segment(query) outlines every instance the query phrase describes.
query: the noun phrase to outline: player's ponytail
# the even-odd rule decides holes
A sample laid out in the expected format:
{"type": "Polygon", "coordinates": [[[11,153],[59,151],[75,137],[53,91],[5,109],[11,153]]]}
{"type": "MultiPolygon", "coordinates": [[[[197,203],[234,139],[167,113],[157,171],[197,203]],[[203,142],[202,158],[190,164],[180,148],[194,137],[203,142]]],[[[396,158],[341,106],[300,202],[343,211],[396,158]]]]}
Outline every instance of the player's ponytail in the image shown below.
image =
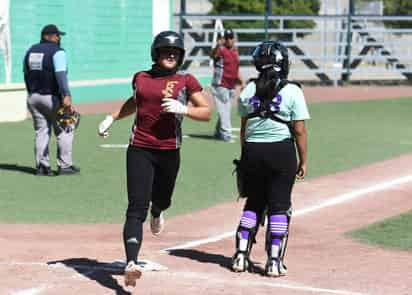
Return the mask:
{"type": "Polygon", "coordinates": [[[260,73],[258,78],[255,80],[256,88],[256,95],[259,99],[261,102],[266,103],[270,102],[277,94],[277,88],[276,86],[279,80],[278,72],[277,72],[272,68],[268,68],[270,69],[265,70],[260,73]]]}

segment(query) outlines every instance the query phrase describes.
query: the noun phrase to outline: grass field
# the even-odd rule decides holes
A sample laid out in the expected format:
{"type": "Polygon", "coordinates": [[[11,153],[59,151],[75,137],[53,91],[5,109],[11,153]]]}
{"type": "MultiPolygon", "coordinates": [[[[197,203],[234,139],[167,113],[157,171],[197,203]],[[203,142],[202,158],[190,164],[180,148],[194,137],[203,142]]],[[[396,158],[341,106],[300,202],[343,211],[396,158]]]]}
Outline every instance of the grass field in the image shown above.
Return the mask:
{"type": "Polygon", "coordinates": [[[396,217],[391,218],[382,222],[376,223],[365,228],[360,229],[350,233],[350,237],[351,236],[358,240],[369,244],[376,245],[380,245],[386,247],[397,249],[406,250],[412,250],[412,236],[411,232],[412,224],[412,209],[411,211],[396,217]]]}
{"type": "MultiPolygon", "coordinates": [[[[33,177],[33,133],[31,120],[17,123],[0,123],[2,143],[0,147],[0,223],[122,223],[126,204],[125,169],[125,149],[121,148],[113,149],[101,148],[100,144],[127,144],[132,118],[115,123],[110,138],[103,140],[96,135],[96,126],[105,115],[83,116],[80,128],[75,138],[74,153],[75,164],[81,166],[81,175],[64,177],[33,177]]],[[[330,174],[398,156],[402,154],[412,152],[412,139],[406,135],[411,134],[412,118],[410,111],[412,107],[412,99],[396,99],[396,100],[310,104],[309,108],[312,118],[307,124],[309,136],[309,178],[330,174]]],[[[215,122],[202,123],[184,119],[184,133],[190,138],[185,138],[182,150],[182,164],[176,187],[173,206],[168,212],[168,217],[196,209],[205,208],[220,202],[235,199],[235,187],[232,172],[232,159],[239,156],[239,144],[218,142],[211,138],[215,122]]],[[[55,141],[53,137],[51,154],[53,167],[55,167],[55,141]]],[[[239,128],[239,119],[233,111],[233,126],[239,128]]]]}

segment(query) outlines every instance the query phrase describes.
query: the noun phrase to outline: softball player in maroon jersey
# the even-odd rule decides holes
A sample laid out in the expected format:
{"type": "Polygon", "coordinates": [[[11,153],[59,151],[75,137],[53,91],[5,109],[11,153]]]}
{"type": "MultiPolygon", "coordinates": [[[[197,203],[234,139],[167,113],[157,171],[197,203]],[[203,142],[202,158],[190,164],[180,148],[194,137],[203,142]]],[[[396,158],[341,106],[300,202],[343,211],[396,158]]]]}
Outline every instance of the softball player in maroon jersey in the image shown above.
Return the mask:
{"type": "Polygon", "coordinates": [[[183,61],[185,52],[182,36],[172,31],[163,31],[155,37],[151,49],[151,54],[154,64],[150,70],[136,73],[133,78],[132,85],[135,94],[127,100],[119,110],[109,115],[99,125],[98,131],[101,136],[108,137],[108,131],[113,122],[135,113],[136,115],[127,152],[127,175],[128,205],[124,227],[123,234],[127,263],[125,270],[125,286],[136,286],[136,280],[142,275],[136,261],[143,240],[142,231],[142,226],[147,216],[150,207],[151,218],[150,223],[151,230],[154,235],[159,235],[164,227],[163,211],[170,207],[172,194],[179,168],[180,160],[179,148],[182,142],[181,125],[184,116],[200,121],[208,121],[210,117],[210,109],[207,101],[202,92],[202,87],[193,75],[177,72],[183,61]]]}

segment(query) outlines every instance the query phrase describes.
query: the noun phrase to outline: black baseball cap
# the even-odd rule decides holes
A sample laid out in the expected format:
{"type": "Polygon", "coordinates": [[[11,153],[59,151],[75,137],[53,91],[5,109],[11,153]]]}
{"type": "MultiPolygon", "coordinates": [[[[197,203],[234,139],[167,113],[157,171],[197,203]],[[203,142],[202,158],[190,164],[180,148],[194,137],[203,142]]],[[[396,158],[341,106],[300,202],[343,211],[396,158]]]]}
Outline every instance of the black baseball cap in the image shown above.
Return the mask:
{"type": "Polygon", "coordinates": [[[229,28],[224,30],[224,34],[223,35],[225,39],[233,39],[234,37],[234,33],[232,29],[229,28]]]}
{"type": "Polygon", "coordinates": [[[49,25],[44,26],[41,32],[41,35],[47,35],[52,34],[65,35],[66,33],[59,30],[56,25],[52,24],[47,24],[49,25]]]}

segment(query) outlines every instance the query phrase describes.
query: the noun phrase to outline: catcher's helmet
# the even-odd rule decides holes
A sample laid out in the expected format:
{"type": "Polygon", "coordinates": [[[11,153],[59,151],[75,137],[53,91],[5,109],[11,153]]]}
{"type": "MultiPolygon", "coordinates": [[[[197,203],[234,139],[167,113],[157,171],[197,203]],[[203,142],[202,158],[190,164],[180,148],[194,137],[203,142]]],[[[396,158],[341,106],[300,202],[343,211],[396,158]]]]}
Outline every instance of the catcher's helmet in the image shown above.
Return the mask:
{"type": "Polygon", "coordinates": [[[179,66],[183,63],[185,51],[184,46],[183,38],[177,33],[173,31],[164,31],[160,33],[154,38],[151,48],[151,53],[152,61],[156,63],[159,57],[158,49],[160,48],[167,47],[171,47],[179,49],[181,52],[178,62],[178,66],[179,66]]]}
{"type": "Polygon", "coordinates": [[[279,75],[280,79],[286,79],[288,75],[289,71],[289,61],[288,52],[286,47],[280,43],[275,41],[266,41],[259,44],[254,50],[252,54],[253,62],[257,70],[257,71],[261,72],[267,69],[274,69],[279,75]]]}

